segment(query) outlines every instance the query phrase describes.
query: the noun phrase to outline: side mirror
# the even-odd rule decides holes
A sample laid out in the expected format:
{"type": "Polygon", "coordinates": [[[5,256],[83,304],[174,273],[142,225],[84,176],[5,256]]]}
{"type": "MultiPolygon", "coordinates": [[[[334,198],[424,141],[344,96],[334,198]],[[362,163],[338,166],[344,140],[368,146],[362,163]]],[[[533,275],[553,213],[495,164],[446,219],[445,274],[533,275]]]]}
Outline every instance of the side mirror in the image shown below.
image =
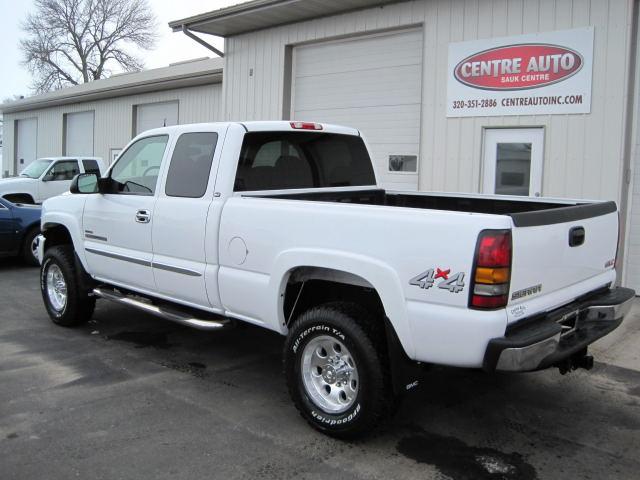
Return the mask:
{"type": "Polygon", "coordinates": [[[99,180],[97,175],[92,173],[86,173],[82,174],[76,175],[72,181],[70,188],[70,193],[75,194],[95,194],[100,193],[99,184],[99,180]]]}

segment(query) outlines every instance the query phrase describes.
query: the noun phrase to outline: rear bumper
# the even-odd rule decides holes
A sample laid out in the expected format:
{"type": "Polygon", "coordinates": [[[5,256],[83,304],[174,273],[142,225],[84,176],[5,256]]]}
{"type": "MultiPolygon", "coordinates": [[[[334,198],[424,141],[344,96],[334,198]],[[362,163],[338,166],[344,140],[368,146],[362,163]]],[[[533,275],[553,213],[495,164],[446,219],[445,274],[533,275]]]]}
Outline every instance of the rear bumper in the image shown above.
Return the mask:
{"type": "Polygon", "coordinates": [[[615,288],[598,292],[583,298],[543,315],[522,320],[508,327],[504,337],[496,338],[490,340],[485,353],[483,369],[490,372],[497,371],[519,372],[540,370],[554,365],[584,349],[589,345],[617,328],[631,308],[635,295],[633,290],[625,288],[615,288]]]}

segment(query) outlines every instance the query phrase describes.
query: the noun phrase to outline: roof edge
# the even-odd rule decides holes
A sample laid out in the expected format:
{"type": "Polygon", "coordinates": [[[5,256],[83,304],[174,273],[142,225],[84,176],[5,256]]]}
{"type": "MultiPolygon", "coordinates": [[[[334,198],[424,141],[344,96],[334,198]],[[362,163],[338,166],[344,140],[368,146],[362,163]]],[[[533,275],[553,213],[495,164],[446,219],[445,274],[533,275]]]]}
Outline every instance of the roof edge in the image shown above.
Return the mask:
{"type": "Polygon", "coordinates": [[[191,73],[157,80],[135,82],[131,84],[102,88],[86,92],[79,92],[66,96],[51,98],[43,98],[39,96],[30,97],[10,103],[0,104],[0,113],[5,114],[17,113],[27,111],[64,105],[81,103],[111,98],[115,98],[158,91],[164,91],[173,89],[222,83],[224,70],[220,68],[195,75],[191,73]]]}
{"type": "Polygon", "coordinates": [[[231,6],[181,19],[169,22],[169,27],[175,32],[180,31],[183,26],[189,26],[203,21],[210,20],[212,17],[218,19],[245,13],[271,7],[278,4],[293,2],[297,0],[252,0],[254,1],[231,5],[231,6]]]}

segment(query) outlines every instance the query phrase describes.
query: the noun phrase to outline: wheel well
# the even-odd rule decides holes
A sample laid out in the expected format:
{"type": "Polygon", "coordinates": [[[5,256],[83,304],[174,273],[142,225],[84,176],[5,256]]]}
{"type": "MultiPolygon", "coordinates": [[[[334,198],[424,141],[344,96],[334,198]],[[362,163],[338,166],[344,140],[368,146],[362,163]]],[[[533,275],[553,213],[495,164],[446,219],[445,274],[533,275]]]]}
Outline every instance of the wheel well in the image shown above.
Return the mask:
{"type": "Polygon", "coordinates": [[[4,198],[8,201],[14,203],[29,203],[29,202],[34,205],[35,201],[32,195],[25,193],[16,193],[12,194],[8,194],[3,197],[4,198]],[[26,198],[27,202],[24,201],[26,198]]]}
{"type": "Polygon", "coordinates": [[[46,226],[42,233],[45,237],[46,240],[45,245],[45,250],[54,246],[65,245],[73,245],[72,237],[66,227],[59,225],[50,225],[46,226]]]}
{"type": "Polygon", "coordinates": [[[284,320],[287,327],[300,314],[314,306],[333,301],[348,301],[356,303],[367,309],[378,321],[383,322],[385,311],[378,293],[372,285],[362,278],[355,275],[330,269],[310,267],[300,267],[291,272],[285,289],[283,307],[284,320]]]}

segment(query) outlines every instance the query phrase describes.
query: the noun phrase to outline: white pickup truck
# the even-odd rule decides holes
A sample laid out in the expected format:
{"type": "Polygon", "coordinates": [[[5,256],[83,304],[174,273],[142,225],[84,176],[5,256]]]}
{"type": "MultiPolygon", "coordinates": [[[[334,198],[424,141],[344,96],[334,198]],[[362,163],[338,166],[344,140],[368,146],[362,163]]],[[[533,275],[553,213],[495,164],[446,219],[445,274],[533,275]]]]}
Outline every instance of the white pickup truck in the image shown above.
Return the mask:
{"type": "Polygon", "coordinates": [[[42,297],[51,320],[63,326],[77,325],[90,319],[97,298],[110,299],[201,330],[218,330],[239,319],[286,335],[284,354],[285,375],[293,401],[305,419],[320,431],[343,438],[365,433],[391,412],[399,395],[417,385],[417,364],[426,363],[508,372],[537,370],[557,365],[562,372],[593,365],[586,346],[615,329],[632,306],[634,291],[615,287],[618,216],[614,202],[586,202],[471,195],[391,192],[379,188],[365,142],[356,129],[302,122],[248,122],[176,126],[149,131],[134,139],[103,179],[88,173],[75,178],[70,194],[44,202],[39,249],[42,297]]]}
{"type": "Polygon", "coordinates": [[[106,171],[102,159],[94,157],[49,157],[36,160],[25,168],[18,177],[12,178],[0,179],[0,196],[13,203],[28,204],[40,204],[47,199],[69,191],[72,180],[77,175],[83,173],[95,173],[100,175],[106,171]]]}

